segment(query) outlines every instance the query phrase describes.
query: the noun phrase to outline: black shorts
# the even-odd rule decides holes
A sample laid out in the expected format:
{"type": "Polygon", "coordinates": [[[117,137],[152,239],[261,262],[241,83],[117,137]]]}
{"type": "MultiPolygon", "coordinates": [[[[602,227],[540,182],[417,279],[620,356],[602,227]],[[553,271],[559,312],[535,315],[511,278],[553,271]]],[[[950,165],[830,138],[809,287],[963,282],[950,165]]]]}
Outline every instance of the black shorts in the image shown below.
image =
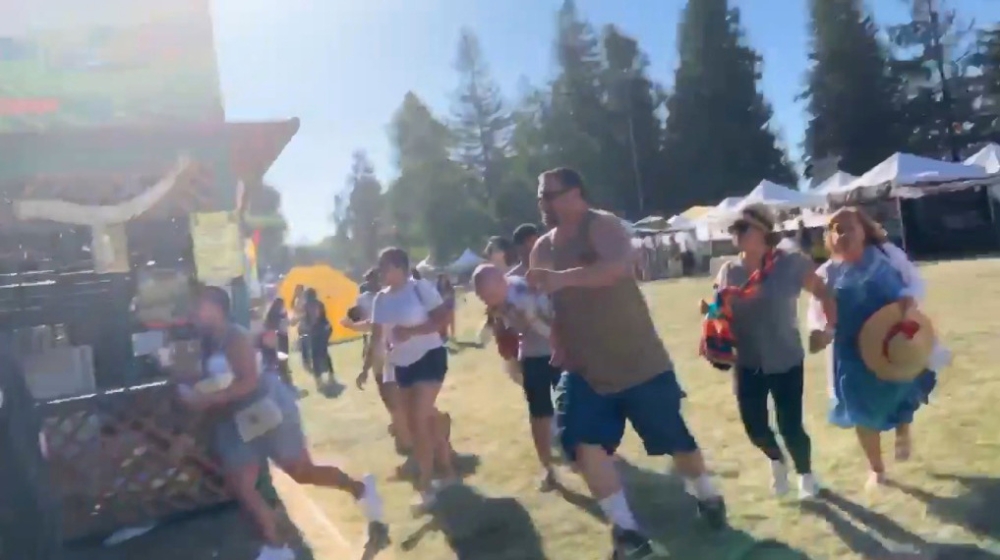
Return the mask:
{"type": "Polygon", "coordinates": [[[521,364],[523,376],[523,389],[528,403],[529,417],[534,418],[550,418],[554,416],[553,393],[559,382],[561,371],[550,364],[550,357],[529,357],[521,360],[521,364]]]}
{"type": "Polygon", "coordinates": [[[430,382],[441,383],[445,377],[448,365],[448,353],[444,346],[431,349],[415,362],[406,366],[394,366],[396,384],[401,388],[408,388],[422,382],[430,382]]]}

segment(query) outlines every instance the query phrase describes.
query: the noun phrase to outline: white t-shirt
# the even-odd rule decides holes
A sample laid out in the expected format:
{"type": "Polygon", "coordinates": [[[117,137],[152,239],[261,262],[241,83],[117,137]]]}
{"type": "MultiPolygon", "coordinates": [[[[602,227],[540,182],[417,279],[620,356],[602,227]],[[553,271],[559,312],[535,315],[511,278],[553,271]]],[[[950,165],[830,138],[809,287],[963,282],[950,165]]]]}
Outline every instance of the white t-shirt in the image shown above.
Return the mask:
{"type": "Polygon", "coordinates": [[[512,276],[507,276],[508,292],[506,304],[502,310],[504,323],[519,333],[519,359],[551,356],[551,347],[549,341],[550,327],[547,321],[551,322],[553,315],[549,298],[545,295],[532,291],[522,277],[512,276]]]}
{"type": "Polygon", "coordinates": [[[371,320],[373,305],[376,294],[372,292],[362,292],[357,298],[355,304],[358,308],[361,314],[360,320],[364,321],[371,320]]]}
{"type": "Polygon", "coordinates": [[[443,346],[442,338],[438,332],[413,336],[402,342],[394,341],[392,335],[392,327],[397,326],[413,327],[427,322],[430,311],[443,305],[443,300],[434,285],[425,280],[409,280],[405,285],[393,292],[388,288],[384,289],[375,296],[372,307],[372,323],[381,325],[389,349],[386,360],[394,366],[408,366],[420,359],[430,350],[443,346]]]}

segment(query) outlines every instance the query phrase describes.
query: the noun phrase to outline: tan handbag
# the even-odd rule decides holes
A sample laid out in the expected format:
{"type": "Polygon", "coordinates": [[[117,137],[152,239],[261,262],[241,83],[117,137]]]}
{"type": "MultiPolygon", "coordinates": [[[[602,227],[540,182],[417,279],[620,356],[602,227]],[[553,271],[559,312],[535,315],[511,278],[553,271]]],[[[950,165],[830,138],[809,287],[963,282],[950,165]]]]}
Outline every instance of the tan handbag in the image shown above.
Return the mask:
{"type": "Polygon", "coordinates": [[[249,442],[269,433],[281,425],[284,419],[282,411],[276,402],[271,397],[264,397],[235,414],[234,417],[240,437],[245,442],[249,442]]]}

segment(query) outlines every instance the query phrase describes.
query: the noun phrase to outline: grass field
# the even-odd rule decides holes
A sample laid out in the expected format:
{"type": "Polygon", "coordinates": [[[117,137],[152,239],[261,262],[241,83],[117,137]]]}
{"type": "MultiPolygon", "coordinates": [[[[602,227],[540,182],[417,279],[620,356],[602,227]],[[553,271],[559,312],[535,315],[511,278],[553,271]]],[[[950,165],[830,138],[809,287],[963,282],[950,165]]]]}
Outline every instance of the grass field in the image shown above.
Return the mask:
{"type": "MultiPolygon", "coordinates": [[[[812,356],[807,363],[807,426],[813,436],[816,473],[832,492],[828,500],[804,506],[793,500],[779,501],[770,495],[768,465],[742,434],[728,376],[705,365],[696,356],[698,325],[696,302],[709,289],[706,278],[649,284],[644,288],[660,332],[672,354],[687,393],[686,415],[727,496],[732,530],[709,534],[694,517],[693,506],[677,479],[668,475],[669,460],[645,457],[635,436],[629,433],[621,453],[626,460],[623,468],[638,515],[671,558],[715,560],[808,558],[883,559],[919,558],[944,560],[1000,558],[988,552],[1000,538],[1000,513],[993,509],[1000,500],[1000,433],[996,428],[1000,380],[992,351],[1000,342],[1000,259],[930,264],[922,268],[931,289],[927,308],[956,359],[942,375],[931,405],[917,413],[913,458],[910,463],[889,466],[894,485],[875,494],[864,493],[865,466],[852,433],[833,429],[825,422],[826,400],[824,359],[812,356]]],[[[468,474],[465,486],[450,490],[436,517],[415,519],[410,515],[411,485],[392,479],[399,460],[386,433],[386,418],[373,387],[361,393],[352,387],[360,360],[360,344],[343,344],[333,349],[340,381],[351,386],[333,399],[312,391],[301,403],[315,453],[336,457],[355,472],[372,471],[382,480],[394,545],[377,558],[409,560],[501,560],[585,560],[605,558],[611,549],[605,525],[580,480],[566,468],[561,471],[567,490],[543,495],[535,490],[538,469],[527,431],[525,406],[519,389],[503,374],[495,350],[468,348],[453,353],[448,379],[439,403],[454,416],[453,440],[468,474]]],[[[329,518],[352,541],[363,532],[363,523],[355,506],[343,497],[326,490],[292,487],[280,482],[283,498],[306,501],[311,513],[294,516],[318,560],[349,558],[317,540],[332,538],[323,518],[329,518]]],[[[471,339],[481,319],[481,307],[468,295],[459,310],[460,338],[471,339]]],[[[219,520],[204,517],[184,529],[220,536],[219,520]]],[[[153,534],[130,545],[136,556],[160,560],[143,549],[142,540],[165,542],[153,534]]],[[[217,557],[236,560],[254,557],[242,551],[217,557]]],[[[191,551],[190,560],[214,556],[191,551]]],[[[312,381],[299,374],[298,381],[309,389],[312,381]]]]}

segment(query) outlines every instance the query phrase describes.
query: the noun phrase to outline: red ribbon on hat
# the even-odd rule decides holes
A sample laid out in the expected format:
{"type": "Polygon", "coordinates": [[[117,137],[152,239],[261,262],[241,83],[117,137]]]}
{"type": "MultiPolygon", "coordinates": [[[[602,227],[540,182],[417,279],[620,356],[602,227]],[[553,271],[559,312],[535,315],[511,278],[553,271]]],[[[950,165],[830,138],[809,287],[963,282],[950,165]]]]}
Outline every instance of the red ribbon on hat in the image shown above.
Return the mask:
{"type": "Polygon", "coordinates": [[[884,357],[889,358],[888,353],[888,347],[891,340],[896,336],[901,334],[911,341],[921,328],[918,322],[911,320],[903,320],[892,326],[887,332],[883,340],[882,347],[882,352],[884,357]]]}

